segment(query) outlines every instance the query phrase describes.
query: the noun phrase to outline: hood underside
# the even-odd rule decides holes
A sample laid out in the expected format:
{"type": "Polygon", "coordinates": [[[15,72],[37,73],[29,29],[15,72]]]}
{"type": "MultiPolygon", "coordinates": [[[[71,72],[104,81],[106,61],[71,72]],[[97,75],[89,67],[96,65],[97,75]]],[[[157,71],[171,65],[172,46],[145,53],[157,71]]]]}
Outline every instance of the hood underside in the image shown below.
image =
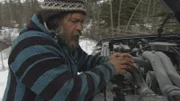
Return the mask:
{"type": "Polygon", "coordinates": [[[174,15],[178,21],[179,23],[180,21],[180,0],[160,0],[166,7],[167,9],[168,7],[169,12],[174,14],[174,15]]]}

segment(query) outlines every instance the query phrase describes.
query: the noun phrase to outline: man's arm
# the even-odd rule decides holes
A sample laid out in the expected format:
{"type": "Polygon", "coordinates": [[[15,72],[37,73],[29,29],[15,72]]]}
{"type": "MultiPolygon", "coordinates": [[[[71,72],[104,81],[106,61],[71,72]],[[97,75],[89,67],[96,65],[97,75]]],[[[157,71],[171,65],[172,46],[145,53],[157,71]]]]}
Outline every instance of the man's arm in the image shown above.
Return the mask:
{"type": "Polygon", "coordinates": [[[78,58],[79,62],[79,67],[80,73],[82,71],[86,71],[91,69],[92,68],[96,67],[96,66],[105,63],[103,62],[107,62],[109,57],[97,55],[93,56],[94,55],[89,55],[85,52],[79,47],[78,50],[78,54],[79,60],[78,58]]]}
{"type": "Polygon", "coordinates": [[[62,56],[61,52],[59,52],[57,45],[51,41],[44,37],[38,36],[33,36],[33,34],[31,34],[27,37],[24,33],[19,39],[12,48],[12,52],[9,59],[9,64],[10,68],[20,81],[35,93],[45,100],[50,100],[55,101],[59,100],[64,101],[64,100],[77,101],[87,101],[92,95],[103,87],[115,74],[115,70],[112,64],[108,62],[102,64],[88,71],[84,72],[79,75],[73,77],[70,68],[66,65],[62,56]]]}

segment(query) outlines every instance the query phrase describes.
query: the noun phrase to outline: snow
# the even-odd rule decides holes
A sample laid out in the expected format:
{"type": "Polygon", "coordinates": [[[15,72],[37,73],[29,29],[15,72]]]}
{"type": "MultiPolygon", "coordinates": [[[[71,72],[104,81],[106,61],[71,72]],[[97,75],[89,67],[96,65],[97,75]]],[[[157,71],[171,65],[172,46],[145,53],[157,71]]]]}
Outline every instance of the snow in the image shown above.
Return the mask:
{"type": "MultiPolygon", "coordinates": [[[[11,47],[10,49],[10,47],[6,49],[1,51],[2,55],[3,61],[1,61],[1,53],[0,56],[0,101],[2,101],[2,99],[6,85],[8,73],[8,59],[11,47]],[[4,67],[5,69],[2,68],[4,67]]],[[[89,39],[87,38],[82,38],[84,39],[80,39],[79,43],[83,50],[89,54],[91,54],[97,42],[89,39]]],[[[9,35],[9,32],[12,38],[12,41],[16,38],[18,34],[18,30],[16,29],[11,29],[5,28],[2,30],[0,30],[1,36],[0,35],[0,40],[3,40],[3,37],[8,33],[9,35]],[[11,32],[13,33],[10,33],[11,32]]]]}
{"type": "Polygon", "coordinates": [[[12,28],[2,27],[2,29],[0,31],[0,41],[6,40],[13,41],[19,34],[18,35],[19,30],[16,28],[12,28]]]}
{"type": "Polygon", "coordinates": [[[87,54],[91,54],[93,50],[95,47],[95,45],[98,43],[96,41],[88,39],[80,39],[79,43],[82,48],[87,54]]]}
{"type": "Polygon", "coordinates": [[[7,78],[8,74],[8,70],[4,71],[1,71],[0,74],[0,78],[1,76],[0,81],[0,101],[2,101],[3,94],[5,89],[7,78]]]}

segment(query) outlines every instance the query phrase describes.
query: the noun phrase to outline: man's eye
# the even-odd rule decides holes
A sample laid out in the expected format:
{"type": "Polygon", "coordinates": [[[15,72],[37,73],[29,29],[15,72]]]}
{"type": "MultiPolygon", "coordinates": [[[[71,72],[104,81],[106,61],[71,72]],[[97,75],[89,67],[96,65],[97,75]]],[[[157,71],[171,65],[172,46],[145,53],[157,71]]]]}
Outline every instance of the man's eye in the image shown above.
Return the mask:
{"type": "Polygon", "coordinates": [[[70,22],[76,23],[79,21],[72,21],[70,22]]]}
{"type": "Polygon", "coordinates": [[[82,26],[83,24],[83,20],[82,22],[78,20],[71,20],[71,22],[75,24],[80,23],[82,26]]]}

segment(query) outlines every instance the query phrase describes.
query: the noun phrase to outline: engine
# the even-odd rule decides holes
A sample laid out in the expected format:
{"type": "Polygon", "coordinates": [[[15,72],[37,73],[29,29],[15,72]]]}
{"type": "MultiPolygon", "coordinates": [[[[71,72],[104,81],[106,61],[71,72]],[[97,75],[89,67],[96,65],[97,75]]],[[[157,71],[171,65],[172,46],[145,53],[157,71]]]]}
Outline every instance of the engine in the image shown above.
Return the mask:
{"type": "Polygon", "coordinates": [[[150,35],[152,36],[144,36],[122,37],[113,39],[109,39],[103,40],[97,44],[97,47],[93,54],[94,55],[110,56],[113,52],[129,53],[132,55],[135,62],[134,68],[131,70],[129,70],[127,74],[119,75],[114,77],[108,85],[107,83],[106,89],[102,91],[104,96],[105,101],[180,101],[180,74],[179,76],[180,70],[180,36],[176,35],[165,35],[161,37],[158,37],[154,35],[150,35]]]}

